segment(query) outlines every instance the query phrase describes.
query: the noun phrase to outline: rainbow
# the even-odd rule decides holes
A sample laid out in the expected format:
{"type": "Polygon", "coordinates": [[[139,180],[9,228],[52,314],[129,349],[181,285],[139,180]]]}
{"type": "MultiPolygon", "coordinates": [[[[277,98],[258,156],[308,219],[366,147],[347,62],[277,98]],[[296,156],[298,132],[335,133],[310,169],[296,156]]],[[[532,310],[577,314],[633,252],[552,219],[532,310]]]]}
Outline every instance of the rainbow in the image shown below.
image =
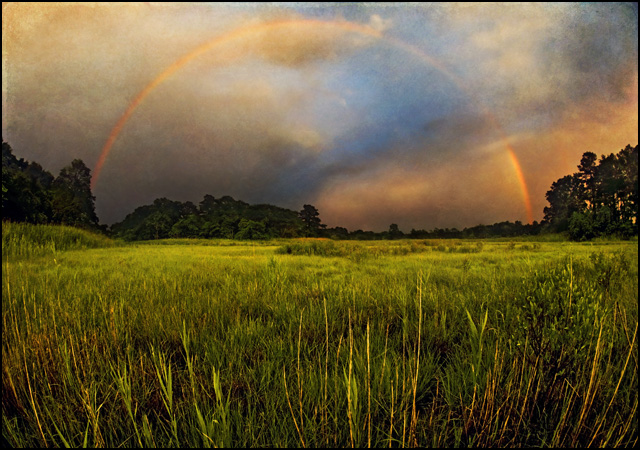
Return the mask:
{"type": "Polygon", "coordinates": [[[234,30],[203,44],[173,63],[141,90],[131,102],[109,134],[94,168],[91,183],[91,189],[95,187],[110,151],[122,130],[135,111],[150,93],[188,63],[202,55],[228,42],[250,36],[257,33],[290,27],[302,27],[333,29],[340,31],[356,33],[377,39],[382,39],[403,50],[417,57],[449,78],[460,90],[464,92],[476,103],[481,106],[485,115],[490,118],[491,122],[499,133],[513,165],[520,185],[529,223],[533,223],[533,214],[528,189],[524,175],[516,155],[509,143],[504,132],[495,118],[476,98],[474,94],[468,90],[462,80],[441,63],[418,48],[412,45],[389,36],[385,36],[379,31],[369,26],[345,21],[326,21],[314,19],[289,19],[249,25],[234,30]]]}

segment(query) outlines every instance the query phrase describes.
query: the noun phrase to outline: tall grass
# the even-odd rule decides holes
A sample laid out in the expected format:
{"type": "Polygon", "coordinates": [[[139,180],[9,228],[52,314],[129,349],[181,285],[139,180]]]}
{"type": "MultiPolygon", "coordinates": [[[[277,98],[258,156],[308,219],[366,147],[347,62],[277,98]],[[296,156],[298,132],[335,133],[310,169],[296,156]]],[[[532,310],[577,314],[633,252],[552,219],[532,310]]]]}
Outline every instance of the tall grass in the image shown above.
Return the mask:
{"type": "Polygon", "coordinates": [[[2,260],[9,258],[27,258],[36,256],[55,255],[59,252],[69,250],[76,250],[109,247],[114,246],[115,242],[109,238],[98,234],[72,227],[56,225],[38,225],[23,223],[2,222],[2,260]]]}
{"type": "Polygon", "coordinates": [[[3,328],[3,436],[14,446],[186,447],[255,446],[349,447],[392,446],[633,446],[638,440],[637,326],[638,322],[637,245],[630,243],[599,245],[544,243],[535,248],[529,244],[440,242],[420,243],[418,251],[397,252],[407,242],[333,243],[332,254],[286,253],[294,241],[272,245],[205,246],[194,244],[124,246],[57,253],[55,257],[8,256],[3,262],[3,328]],[[479,248],[474,252],[439,251],[438,246],[479,248]]]}

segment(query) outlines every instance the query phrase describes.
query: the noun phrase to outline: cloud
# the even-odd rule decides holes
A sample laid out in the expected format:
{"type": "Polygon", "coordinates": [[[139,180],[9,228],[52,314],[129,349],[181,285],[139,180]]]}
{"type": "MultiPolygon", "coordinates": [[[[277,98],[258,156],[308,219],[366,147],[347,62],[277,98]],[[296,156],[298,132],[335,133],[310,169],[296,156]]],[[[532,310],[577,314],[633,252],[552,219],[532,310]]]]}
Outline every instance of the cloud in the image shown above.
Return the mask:
{"type": "Polygon", "coordinates": [[[391,28],[393,23],[392,19],[383,19],[380,15],[376,14],[371,14],[369,22],[369,26],[376,30],[380,32],[384,32],[391,28]]]}
{"type": "Polygon", "coordinates": [[[537,220],[541,218],[545,192],[555,179],[574,170],[583,151],[611,152],[637,139],[637,15],[625,5],[498,4],[377,6],[369,4],[304,7],[230,4],[20,4],[3,5],[3,135],[19,156],[36,161],[55,173],[76,157],[93,166],[110,132],[137,94],[169,66],[202,45],[251,26],[253,31],[236,35],[188,63],[152,91],[136,109],[116,141],[95,190],[99,218],[108,223],[119,220],[136,207],[162,196],[198,202],[204,194],[229,195],[251,202],[266,202],[298,210],[304,202],[316,204],[326,224],[385,230],[392,221],[402,228],[460,227],[503,220],[526,220],[521,189],[505,148],[505,139],[513,146],[528,180],[537,220]],[[308,18],[365,24],[394,39],[375,39],[334,26],[310,27],[295,20],[308,18]],[[406,48],[418,48],[442,66],[436,67],[406,48]],[[285,27],[259,27],[274,21],[288,22],[285,27]],[[445,66],[456,79],[442,72],[445,66]]]}
{"type": "Polygon", "coordinates": [[[354,41],[350,35],[343,30],[338,28],[310,27],[304,24],[286,26],[255,33],[250,38],[250,45],[253,52],[273,64],[291,67],[300,67],[316,62],[333,61],[346,56],[354,49],[354,41]]]}
{"type": "Polygon", "coordinates": [[[493,110],[497,110],[503,121],[510,116],[528,114],[555,120],[574,102],[582,102],[585,98],[598,97],[613,101],[623,100],[622,90],[637,72],[637,17],[629,6],[618,4],[594,6],[570,4],[477,4],[469,7],[451,8],[446,16],[449,25],[463,30],[463,42],[450,57],[471,89],[493,110]]]}
{"type": "Polygon", "coordinates": [[[408,166],[381,167],[360,174],[336,178],[320,190],[314,203],[318,208],[326,224],[345,226],[349,229],[363,228],[379,231],[388,229],[390,223],[395,222],[407,233],[411,228],[458,227],[471,226],[480,223],[494,223],[508,217],[521,220],[526,219],[522,198],[512,193],[520,193],[520,188],[505,152],[475,161],[472,165],[462,157],[455,157],[445,163],[434,163],[427,167],[412,168],[408,166]],[[484,205],[479,208],[473,205],[484,205]]]}

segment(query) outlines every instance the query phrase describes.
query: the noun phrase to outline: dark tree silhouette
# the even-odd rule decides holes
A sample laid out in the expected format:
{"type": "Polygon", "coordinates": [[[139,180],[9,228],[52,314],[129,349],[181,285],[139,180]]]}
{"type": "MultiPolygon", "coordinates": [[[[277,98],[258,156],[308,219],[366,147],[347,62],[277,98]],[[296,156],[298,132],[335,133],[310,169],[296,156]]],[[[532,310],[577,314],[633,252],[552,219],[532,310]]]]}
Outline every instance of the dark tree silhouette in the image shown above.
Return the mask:
{"type": "Polygon", "coordinates": [[[637,234],[638,214],[638,146],[633,148],[628,144],[618,155],[620,171],[620,177],[622,181],[622,188],[618,191],[622,202],[621,212],[622,220],[626,222],[634,222],[637,234]]]}
{"type": "Polygon", "coordinates": [[[312,205],[304,204],[303,209],[299,212],[299,216],[303,223],[306,236],[308,237],[312,236],[314,237],[319,235],[322,229],[326,228],[326,225],[322,224],[320,219],[318,210],[312,205]]]}
{"type": "Polygon", "coordinates": [[[212,195],[206,194],[204,197],[203,201],[200,202],[199,207],[201,213],[205,214],[212,213],[215,211],[217,203],[216,204],[216,199],[212,195]]]}
{"type": "Polygon", "coordinates": [[[578,200],[579,197],[577,184],[575,176],[571,175],[567,175],[552,183],[551,189],[546,194],[546,198],[550,205],[544,208],[544,222],[549,224],[556,231],[567,231],[570,217],[573,213],[579,211],[578,200]]]}
{"type": "Polygon", "coordinates": [[[389,228],[388,235],[389,239],[400,239],[404,236],[404,232],[400,231],[398,225],[394,223],[392,223],[389,228]]]}
{"type": "Polygon", "coordinates": [[[583,204],[579,205],[579,209],[592,209],[595,207],[596,187],[596,177],[598,169],[597,162],[597,155],[592,152],[585,152],[582,157],[579,165],[578,166],[579,172],[574,175],[577,191],[576,193],[578,198],[583,204]]]}
{"type": "Polygon", "coordinates": [[[98,218],[95,212],[95,197],[92,195],[90,186],[91,178],[91,172],[81,159],[74,159],[70,165],[61,169],[59,176],[53,181],[52,189],[54,212],[54,220],[61,223],[78,226],[88,226],[93,227],[98,225],[98,218]]]}

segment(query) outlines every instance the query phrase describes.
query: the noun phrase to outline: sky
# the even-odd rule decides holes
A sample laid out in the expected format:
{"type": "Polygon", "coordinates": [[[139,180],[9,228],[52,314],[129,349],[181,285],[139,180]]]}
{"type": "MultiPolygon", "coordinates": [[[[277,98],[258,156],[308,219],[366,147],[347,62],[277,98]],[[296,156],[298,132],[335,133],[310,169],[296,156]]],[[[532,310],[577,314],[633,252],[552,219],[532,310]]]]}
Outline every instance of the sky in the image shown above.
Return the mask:
{"type": "Polygon", "coordinates": [[[118,222],[137,207],[161,197],[198,204],[206,194],[300,210],[305,203],[315,205],[326,225],[383,232],[394,222],[401,230],[463,227],[506,221],[541,221],[550,183],[575,171],[583,153],[609,154],[638,143],[638,9],[635,3],[322,3],[6,3],[2,12],[2,135],[16,156],[35,161],[54,174],[78,157],[92,170],[96,210],[102,224],[118,222]]]}

